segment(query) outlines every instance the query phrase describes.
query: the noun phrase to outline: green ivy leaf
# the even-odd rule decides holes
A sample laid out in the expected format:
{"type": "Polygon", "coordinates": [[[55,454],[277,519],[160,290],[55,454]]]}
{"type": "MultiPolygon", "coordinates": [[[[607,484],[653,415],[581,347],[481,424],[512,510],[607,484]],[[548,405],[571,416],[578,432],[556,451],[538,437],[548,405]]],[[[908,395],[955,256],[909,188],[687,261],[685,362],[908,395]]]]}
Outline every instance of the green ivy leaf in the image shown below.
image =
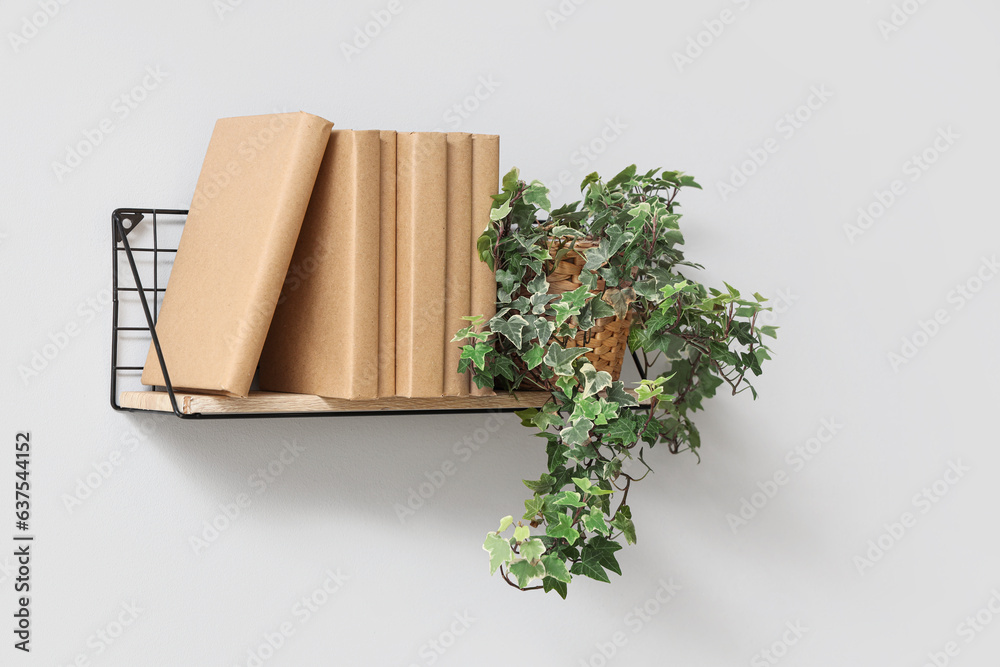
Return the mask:
{"type": "Polygon", "coordinates": [[[619,289],[613,288],[608,288],[604,293],[603,298],[612,308],[615,314],[620,318],[624,319],[627,315],[632,303],[635,301],[636,297],[635,291],[630,288],[619,289]]]}
{"type": "Polygon", "coordinates": [[[548,198],[549,190],[539,180],[534,180],[525,190],[523,196],[523,201],[530,205],[536,206],[545,211],[549,211],[552,207],[548,198]]]}
{"type": "Polygon", "coordinates": [[[554,523],[549,523],[546,527],[546,534],[552,538],[561,539],[565,539],[570,545],[574,544],[581,534],[572,526],[572,520],[570,516],[561,513],[557,515],[557,521],[554,523]]]}
{"type": "Polygon", "coordinates": [[[583,524],[586,529],[592,532],[604,535],[610,534],[611,530],[606,522],[603,514],[598,512],[593,512],[583,516],[583,524]]]}
{"type": "Polygon", "coordinates": [[[549,303],[554,300],[559,298],[559,295],[555,294],[542,293],[540,294],[535,294],[530,298],[531,312],[536,315],[544,315],[549,303]]]}
{"type": "MultiPolygon", "coordinates": [[[[603,371],[597,371],[593,364],[587,362],[582,364],[580,368],[577,372],[577,377],[580,383],[581,392],[584,397],[592,396],[605,389],[611,386],[612,380],[610,373],[603,371]]],[[[596,411],[590,418],[593,419],[597,415],[596,411]]]]}
{"type": "Polygon", "coordinates": [[[556,381],[556,384],[560,391],[570,400],[575,395],[575,388],[577,385],[577,380],[575,375],[569,375],[565,376],[559,376],[556,381]]]}
{"type": "Polygon", "coordinates": [[[605,495],[609,495],[613,493],[612,490],[600,488],[592,484],[591,480],[587,478],[573,478],[573,482],[580,488],[583,493],[596,496],[605,495]]]}
{"type": "Polygon", "coordinates": [[[667,378],[662,376],[652,380],[648,379],[642,380],[636,389],[637,398],[640,403],[651,400],[654,397],[658,397],[664,394],[663,384],[667,378]]]}
{"type": "Polygon", "coordinates": [[[585,444],[589,438],[589,433],[595,424],[587,419],[579,419],[577,422],[563,429],[559,433],[560,437],[570,446],[576,446],[585,444]]]}
{"type": "Polygon", "coordinates": [[[513,557],[513,553],[509,541],[500,537],[495,533],[489,533],[486,538],[483,547],[489,554],[490,558],[490,574],[492,575],[500,565],[509,562],[513,557]]]}
{"type": "MultiPolygon", "coordinates": [[[[586,235],[583,231],[564,225],[555,225],[551,231],[551,236],[556,237],[582,237],[586,235]]],[[[553,211],[552,213],[554,217],[557,213],[553,211]]]]}
{"type": "Polygon", "coordinates": [[[607,235],[601,239],[597,247],[588,249],[584,252],[587,260],[584,267],[584,271],[595,271],[604,265],[623,246],[631,241],[635,237],[631,231],[625,232],[616,225],[609,225],[603,232],[607,235]]]}
{"type": "Polygon", "coordinates": [[[592,422],[597,418],[600,413],[600,404],[598,400],[580,395],[576,397],[574,409],[569,419],[570,424],[574,424],[584,419],[592,422]]]}
{"type": "Polygon", "coordinates": [[[595,559],[605,568],[621,576],[621,568],[614,555],[617,551],[621,549],[621,545],[601,535],[594,537],[588,542],[584,546],[581,552],[581,559],[586,560],[595,559]]]}
{"type": "Polygon", "coordinates": [[[574,376],[573,361],[591,350],[583,347],[564,349],[557,343],[550,343],[543,361],[558,375],[563,376],[574,376]]]}
{"type": "Polygon", "coordinates": [[[526,588],[532,579],[545,576],[545,567],[540,563],[531,564],[528,560],[523,559],[512,562],[507,570],[517,579],[518,586],[523,589],[526,588]]]}
{"type": "Polygon", "coordinates": [[[660,290],[664,300],[668,300],[678,293],[689,291],[690,284],[685,279],[677,283],[664,285],[660,290]]]}
{"type": "Polygon", "coordinates": [[[543,294],[547,294],[547,290],[549,289],[549,284],[544,274],[540,274],[528,282],[527,286],[529,291],[534,295],[543,294]]]}
{"type": "Polygon", "coordinates": [[[570,570],[572,574],[583,575],[601,582],[610,583],[610,579],[599,562],[595,557],[575,562],[570,570]]]}
{"type": "Polygon", "coordinates": [[[567,596],[567,583],[556,579],[550,576],[546,576],[543,580],[543,590],[547,593],[551,591],[557,592],[564,601],[567,596]]]}
{"type": "Polygon", "coordinates": [[[502,189],[509,192],[514,191],[517,187],[520,179],[518,167],[514,167],[502,178],[502,189]]]}
{"type": "Polygon", "coordinates": [[[491,209],[490,218],[493,222],[499,221],[507,217],[511,211],[511,205],[509,201],[506,201],[498,206],[496,205],[491,209]]]}
{"type": "Polygon", "coordinates": [[[564,491],[551,496],[550,503],[554,506],[570,506],[576,508],[585,506],[585,503],[581,501],[581,497],[579,493],[575,492],[564,491]]]}
{"type": "Polygon", "coordinates": [[[600,175],[596,172],[592,172],[584,178],[584,179],[581,183],[580,189],[583,191],[589,186],[600,181],[600,175]]]}
{"type": "Polygon", "coordinates": [[[542,317],[538,317],[533,322],[529,322],[529,329],[525,334],[528,340],[537,340],[540,345],[547,345],[555,329],[555,323],[542,317]]]}
{"type": "Polygon", "coordinates": [[[498,269],[495,274],[495,276],[498,286],[498,290],[507,296],[507,302],[511,294],[518,285],[519,277],[514,273],[505,269],[498,269]]]}
{"type": "MultiPolygon", "coordinates": [[[[514,539],[518,542],[524,542],[529,538],[530,534],[530,528],[527,526],[518,525],[520,526],[515,527],[514,534],[514,539]]],[[[523,556],[523,549],[522,554],[523,556]]]]}
{"type": "Polygon", "coordinates": [[[559,301],[552,303],[552,308],[555,313],[556,320],[555,323],[557,327],[561,325],[572,316],[578,315],[585,304],[590,294],[586,287],[581,285],[581,287],[571,291],[563,293],[560,297],[559,301]]]}
{"type": "Polygon", "coordinates": [[[493,249],[496,239],[496,231],[489,229],[477,238],[477,252],[480,260],[487,264],[492,272],[495,269],[493,249]]]}
{"type": "Polygon", "coordinates": [[[501,533],[505,531],[513,522],[513,517],[508,515],[508,516],[502,518],[500,522],[500,526],[496,532],[501,533]]]}
{"type": "Polygon", "coordinates": [[[556,404],[552,402],[548,402],[541,407],[533,416],[531,420],[534,425],[542,431],[546,431],[549,426],[556,426],[564,424],[562,417],[558,414],[558,408],[556,404]]]}
{"type": "Polygon", "coordinates": [[[519,552],[521,557],[529,561],[533,561],[539,559],[545,551],[544,543],[540,539],[535,538],[524,541],[519,548],[519,552]]]}
{"type": "Polygon", "coordinates": [[[533,369],[540,365],[545,355],[545,349],[541,346],[535,343],[529,351],[522,356],[522,358],[529,370],[533,369]]]}
{"type": "Polygon", "coordinates": [[[546,578],[552,578],[559,582],[570,583],[572,579],[571,575],[567,568],[564,560],[558,556],[553,554],[542,556],[542,563],[545,569],[546,578]]]}
{"type": "Polygon", "coordinates": [[[608,189],[612,190],[620,187],[632,181],[635,176],[637,168],[635,164],[634,164],[627,167],[608,182],[607,185],[608,189]]]}
{"type": "Polygon", "coordinates": [[[460,357],[462,359],[470,359],[474,364],[477,369],[484,370],[486,367],[486,355],[491,352],[493,348],[488,343],[482,342],[478,342],[473,346],[468,345],[463,346],[460,357]]]}
{"type": "Polygon", "coordinates": [[[549,493],[552,489],[556,482],[556,479],[551,475],[547,473],[543,473],[538,481],[527,480],[523,480],[523,483],[531,490],[536,493],[549,493]]]}
{"type": "Polygon", "coordinates": [[[520,347],[522,343],[522,335],[528,324],[524,317],[518,315],[514,315],[506,319],[495,317],[490,321],[491,330],[508,338],[516,347],[520,347]]]}
{"type": "Polygon", "coordinates": [[[622,506],[617,511],[612,521],[612,526],[621,531],[628,544],[632,545],[636,543],[636,533],[629,506],[622,506]]]}
{"type": "Polygon", "coordinates": [[[620,406],[616,403],[608,401],[603,398],[598,399],[599,408],[599,412],[593,420],[596,425],[604,425],[616,420],[620,411],[620,406]]]}
{"type": "Polygon", "coordinates": [[[525,501],[525,513],[521,519],[532,521],[542,512],[544,505],[544,500],[540,498],[531,498],[526,500],[525,501]]]}
{"type": "Polygon", "coordinates": [[[596,319],[614,316],[616,313],[612,306],[602,299],[594,299],[590,302],[593,316],[596,319]]]}
{"type": "Polygon", "coordinates": [[[631,412],[621,414],[618,420],[611,421],[607,429],[602,435],[602,439],[608,442],[616,443],[621,445],[627,447],[635,443],[638,438],[638,431],[639,425],[635,416],[631,412]]]}
{"type": "Polygon", "coordinates": [[[625,390],[624,382],[620,381],[614,381],[608,389],[607,394],[608,400],[613,401],[624,407],[638,406],[638,402],[636,398],[625,390]]]}

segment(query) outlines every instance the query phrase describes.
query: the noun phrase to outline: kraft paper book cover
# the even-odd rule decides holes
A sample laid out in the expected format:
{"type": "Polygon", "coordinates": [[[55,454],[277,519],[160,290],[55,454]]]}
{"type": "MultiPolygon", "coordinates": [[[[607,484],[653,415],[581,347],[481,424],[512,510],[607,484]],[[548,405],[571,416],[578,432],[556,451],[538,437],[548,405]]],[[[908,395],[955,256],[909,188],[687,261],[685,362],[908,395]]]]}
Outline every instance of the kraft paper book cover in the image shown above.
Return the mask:
{"type": "Polygon", "coordinates": [[[310,394],[334,398],[365,399],[378,397],[379,284],[381,208],[380,195],[382,144],[379,131],[334,130],[319,172],[285,284],[261,358],[259,381],[262,390],[310,394]]]}
{"type": "Polygon", "coordinates": [[[457,373],[463,342],[450,342],[454,333],[468,325],[468,321],[461,318],[470,315],[470,286],[472,265],[470,255],[472,224],[473,145],[471,133],[447,133],[447,169],[448,189],[447,193],[446,292],[445,311],[446,327],[444,343],[444,395],[465,396],[470,393],[470,373],[457,373]]]}
{"type": "MultiPolygon", "coordinates": [[[[300,112],[220,119],[215,126],[177,251],[156,328],[172,385],[177,388],[242,396],[247,396],[328,140],[332,123],[313,115],[300,112]]],[[[141,378],[144,384],[161,386],[165,383],[156,351],[151,343],[141,378]]]]}
{"type": "Polygon", "coordinates": [[[447,215],[447,158],[446,135],[442,133],[399,133],[397,137],[396,370],[396,395],[412,397],[430,397],[443,395],[445,323],[445,254],[447,215]]]}
{"type": "MultiPolygon", "coordinates": [[[[500,169],[499,163],[500,153],[500,137],[496,135],[473,134],[472,138],[473,152],[473,209],[471,243],[471,280],[470,291],[471,315],[484,315],[487,321],[496,314],[497,287],[494,273],[487,264],[479,259],[476,243],[479,237],[490,224],[490,213],[493,203],[492,196],[499,192],[500,169]]],[[[480,388],[472,381],[470,389],[472,395],[494,395],[492,388],[480,388]]]]}

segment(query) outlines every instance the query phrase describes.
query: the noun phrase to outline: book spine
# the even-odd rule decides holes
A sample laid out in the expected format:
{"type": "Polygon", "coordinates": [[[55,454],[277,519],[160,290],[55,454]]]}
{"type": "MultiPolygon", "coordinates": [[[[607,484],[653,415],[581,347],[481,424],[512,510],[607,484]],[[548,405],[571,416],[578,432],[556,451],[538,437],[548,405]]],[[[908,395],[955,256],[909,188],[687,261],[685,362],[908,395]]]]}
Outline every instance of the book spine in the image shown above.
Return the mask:
{"type": "Polygon", "coordinates": [[[353,201],[348,201],[344,216],[350,223],[349,231],[353,253],[350,259],[345,258],[346,252],[339,257],[352,267],[344,289],[350,300],[349,344],[347,369],[349,368],[348,390],[349,398],[374,398],[378,396],[379,376],[378,348],[380,338],[379,321],[380,287],[380,228],[381,144],[379,131],[351,131],[353,142],[352,166],[354,176],[353,201]]]}
{"type": "Polygon", "coordinates": [[[446,242],[447,214],[447,159],[446,136],[442,133],[399,133],[397,137],[396,372],[396,395],[412,397],[431,397],[443,394],[445,315],[445,262],[442,255],[446,242]]]}
{"type": "Polygon", "coordinates": [[[470,253],[472,229],[472,136],[467,133],[448,133],[446,137],[447,145],[447,212],[445,329],[444,346],[444,394],[450,396],[468,396],[470,391],[470,374],[457,372],[464,341],[451,342],[455,333],[469,324],[464,318],[470,314],[470,294],[471,268],[470,253]]]}
{"type": "Polygon", "coordinates": [[[259,381],[262,389],[349,399],[376,398],[378,391],[380,196],[380,139],[378,131],[333,131],[314,189],[282,293],[261,359],[259,381]]]}
{"type": "Polygon", "coordinates": [[[396,395],[395,380],[395,362],[396,256],[396,162],[397,140],[396,131],[381,131],[380,136],[380,234],[379,281],[378,396],[392,396],[396,395]]]}
{"type": "MultiPolygon", "coordinates": [[[[470,299],[471,315],[482,315],[488,322],[496,313],[496,299],[497,287],[494,273],[485,262],[480,260],[477,248],[477,240],[490,224],[490,213],[493,203],[492,196],[499,192],[500,169],[499,164],[499,135],[472,135],[472,191],[471,268],[470,299]]],[[[489,387],[481,388],[472,381],[470,391],[473,396],[494,395],[493,389],[489,387]]]]}

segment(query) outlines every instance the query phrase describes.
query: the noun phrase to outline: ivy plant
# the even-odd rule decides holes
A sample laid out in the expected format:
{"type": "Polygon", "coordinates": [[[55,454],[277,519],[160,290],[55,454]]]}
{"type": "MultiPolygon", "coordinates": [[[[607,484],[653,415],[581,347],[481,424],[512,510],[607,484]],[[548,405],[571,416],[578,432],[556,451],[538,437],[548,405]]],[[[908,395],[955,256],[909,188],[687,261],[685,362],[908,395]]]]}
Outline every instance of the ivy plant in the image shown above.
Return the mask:
{"type": "Polygon", "coordinates": [[[775,337],[775,328],[755,324],[767,300],[759,294],[745,295],[725,282],[722,288],[704,286],[691,273],[701,267],[684,259],[678,197],[684,188],[701,188],[689,174],[656,169],[640,174],[633,164],[608,181],[593,173],[581,183],[582,199],[553,209],[547,188],[540,181],[524,182],[515,168],[504,177],[502,191],[494,197],[490,225],[477,241],[480,258],[494,269],[498,283],[496,315],[488,321],[475,317],[454,339],[464,342],[459,371],[470,370],[477,385],[515,390],[544,388],[551,396],[543,406],[517,412],[523,424],[546,442],[547,466],[538,478],[523,481],[532,495],[524,501],[524,512],[505,517],[484,542],[491,570],[516,589],[554,591],[564,598],[575,576],[609,582],[609,573],[622,574],[615,553],[638,539],[629,500],[631,486],[652,471],[645,457],[657,444],[675,454],[688,450],[697,456],[702,442],[692,416],[723,386],[734,395],[748,390],[757,398],[749,378],[760,375],[763,363],[771,357],[763,337],[775,337]],[[598,317],[632,317],[628,343],[643,379],[631,389],[591,363],[584,354],[590,349],[568,345],[580,331],[590,331],[598,317]],[[586,258],[577,290],[551,295],[548,277],[558,261],[572,250],[586,258]]]}

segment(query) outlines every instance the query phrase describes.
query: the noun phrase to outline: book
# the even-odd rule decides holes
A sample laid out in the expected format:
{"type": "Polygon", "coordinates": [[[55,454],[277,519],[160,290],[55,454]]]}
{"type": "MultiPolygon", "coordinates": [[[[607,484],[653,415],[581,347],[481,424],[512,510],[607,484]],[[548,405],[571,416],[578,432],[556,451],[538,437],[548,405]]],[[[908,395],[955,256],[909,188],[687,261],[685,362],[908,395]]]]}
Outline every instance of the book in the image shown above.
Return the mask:
{"type": "Polygon", "coordinates": [[[397,133],[396,290],[396,395],[411,397],[430,397],[443,395],[445,317],[445,253],[447,218],[447,158],[446,137],[445,133],[397,133]]]}
{"type": "Polygon", "coordinates": [[[382,141],[379,131],[333,130],[330,137],[277,308],[261,355],[259,379],[261,390],[318,395],[331,398],[366,399],[378,397],[378,369],[381,208],[380,199],[382,141]]]}
{"type": "Polygon", "coordinates": [[[396,158],[397,140],[395,131],[382,131],[380,135],[381,145],[380,213],[379,303],[379,334],[378,355],[379,363],[378,396],[395,396],[395,350],[396,248],[396,158]]]}
{"type": "MultiPolygon", "coordinates": [[[[470,300],[471,315],[482,315],[488,322],[496,313],[497,289],[495,275],[486,263],[481,261],[477,248],[478,239],[490,224],[490,213],[493,203],[492,196],[499,192],[500,169],[499,165],[500,139],[497,135],[473,134],[472,138],[473,158],[472,200],[471,267],[470,300]]],[[[494,395],[492,388],[480,388],[472,381],[470,389],[472,395],[494,395]]]]}
{"type": "MultiPolygon", "coordinates": [[[[247,397],[329,137],[332,123],[314,115],[301,112],[221,119],[215,124],[158,317],[156,330],[171,383],[175,388],[247,397]]],[[[155,349],[151,343],[142,374],[142,383],[162,387],[166,383],[155,349]]]]}
{"type": "Polygon", "coordinates": [[[446,271],[444,361],[443,393],[449,396],[467,396],[470,391],[470,374],[457,372],[461,355],[462,341],[452,342],[455,333],[469,324],[463,318],[470,314],[470,289],[472,264],[469,257],[472,231],[472,188],[473,176],[472,153],[472,135],[467,133],[448,133],[446,137],[447,153],[447,217],[445,257],[446,271]]]}

